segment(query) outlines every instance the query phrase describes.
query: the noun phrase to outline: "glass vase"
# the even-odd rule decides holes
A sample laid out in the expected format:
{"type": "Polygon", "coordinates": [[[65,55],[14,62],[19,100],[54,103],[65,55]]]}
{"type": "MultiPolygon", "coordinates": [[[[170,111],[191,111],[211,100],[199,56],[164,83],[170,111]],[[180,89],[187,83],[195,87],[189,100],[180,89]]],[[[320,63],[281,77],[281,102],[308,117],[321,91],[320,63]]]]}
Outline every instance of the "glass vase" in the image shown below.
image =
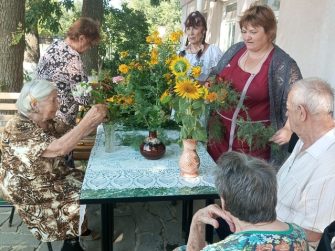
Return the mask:
{"type": "Polygon", "coordinates": [[[116,129],[116,124],[114,123],[103,123],[103,126],[105,138],[105,152],[113,152],[116,148],[117,144],[115,131],[116,129]]]}

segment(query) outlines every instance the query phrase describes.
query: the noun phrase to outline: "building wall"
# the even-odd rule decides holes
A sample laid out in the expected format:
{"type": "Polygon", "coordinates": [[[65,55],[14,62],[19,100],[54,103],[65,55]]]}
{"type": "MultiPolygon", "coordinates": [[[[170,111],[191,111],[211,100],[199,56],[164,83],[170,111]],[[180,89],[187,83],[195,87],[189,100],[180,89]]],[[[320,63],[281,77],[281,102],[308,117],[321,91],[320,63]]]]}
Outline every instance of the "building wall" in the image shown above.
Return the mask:
{"type": "Polygon", "coordinates": [[[317,76],[327,80],[335,88],[335,14],[335,0],[281,0],[280,13],[278,27],[277,44],[285,49],[297,62],[301,70],[304,77],[317,76]]]}
{"type": "MultiPolygon", "coordinates": [[[[276,43],[296,60],[301,70],[304,77],[317,76],[327,80],[335,88],[335,14],[335,0],[281,0],[279,10],[274,9],[278,20],[278,27],[276,43]]],[[[185,0],[180,2],[183,10],[183,21],[191,11],[198,10],[205,14],[207,18],[208,29],[207,36],[207,42],[216,44],[224,51],[233,43],[241,41],[240,29],[237,22],[240,15],[246,9],[256,0],[185,0]],[[231,32],[234,32],[234,37],[230,39],[231,32]]],[[[274,3],[276,0],[257,0],[259,2],[263,2],[274,3]]]]}

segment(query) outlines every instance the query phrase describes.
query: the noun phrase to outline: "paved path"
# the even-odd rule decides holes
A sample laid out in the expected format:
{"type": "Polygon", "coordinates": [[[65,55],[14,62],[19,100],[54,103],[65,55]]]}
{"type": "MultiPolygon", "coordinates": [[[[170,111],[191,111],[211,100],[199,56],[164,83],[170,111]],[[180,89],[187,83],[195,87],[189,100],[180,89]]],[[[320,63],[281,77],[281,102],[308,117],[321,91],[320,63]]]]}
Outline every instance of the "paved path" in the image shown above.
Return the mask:
{"type": "MultiPolygon", "coordinates": [[[[117,204],[115,211],[115,231],[119,237],[114,245],[114,251],[170,251],[174,248],[184,243],[182,236],[181,225],[181,201],[174,203],[168,202],[132,203],[123,203],[117,204]]],[[[47,245],[36,240],[20,219],[17,214],[15,214],[12,227],[8,227],[8,220],[11,208],[0,208],[0,251],[47,251],[47,245]]],[[[88,205],[87,212],[89,223],[89,227],[94,230],[100,232],[101,225],[100,212],[100,207],[95,205],[88,205]]],[[[101,251],[100,239],[96,241],[87,241],[83,243],[86,250],[93,251],[101,251]]],[[[52,242],[53,251],[60,251],[62,245],[62,241],[52,242]]],[[[203,206],[203,202],[197,202],[195,206],[197,208],[203,206]]]]}

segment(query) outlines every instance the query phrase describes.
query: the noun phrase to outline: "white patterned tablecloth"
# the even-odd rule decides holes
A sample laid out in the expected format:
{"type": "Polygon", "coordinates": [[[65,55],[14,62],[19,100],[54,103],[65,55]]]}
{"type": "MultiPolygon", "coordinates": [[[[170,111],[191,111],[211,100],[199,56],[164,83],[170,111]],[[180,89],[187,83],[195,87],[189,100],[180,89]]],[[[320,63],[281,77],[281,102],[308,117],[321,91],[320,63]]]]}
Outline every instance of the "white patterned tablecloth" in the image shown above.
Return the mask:
{"type": "MultiPolygon", "coordinates": [[[[195,178],[184,178],[180,176],[178,163],[181,150],[178,144],[171,144],[166,146],[166,153],[160,160],[148,160],[143,157],[138,150],[128,146],[117,146],[115,150],[111,153],[105,152],[104,147],[104,135],[102,126],[98,126],[96,141],[90,156],[82,188],[82,197],[87,199],[103,194],[108,197],[120,193],[126,197],[126,191],[129,191],[130,196],[136,196],[136,191],[148,191],[152,191],[156,189],[155,194],[161,195],[165,193],[173,194],[175,192],[180,195],[184,189],[189,193],[193,191],[196,193],[197,189],[209,191],[209,193],[215,193],[213,175],[213,171],[216,165],[212,158],[211,158],[202,144],[198,144],[197,151],[200,158],[200,175],[195,178]],[[100,191],[99,193],[94,191],[100,191]]],[[[167,135],[173,139],[178,138],[179,134],[175,131],[167,131],[167,135]]],[[[148,133],[140,130],[135,132],[145,135],[148,133]]]]}

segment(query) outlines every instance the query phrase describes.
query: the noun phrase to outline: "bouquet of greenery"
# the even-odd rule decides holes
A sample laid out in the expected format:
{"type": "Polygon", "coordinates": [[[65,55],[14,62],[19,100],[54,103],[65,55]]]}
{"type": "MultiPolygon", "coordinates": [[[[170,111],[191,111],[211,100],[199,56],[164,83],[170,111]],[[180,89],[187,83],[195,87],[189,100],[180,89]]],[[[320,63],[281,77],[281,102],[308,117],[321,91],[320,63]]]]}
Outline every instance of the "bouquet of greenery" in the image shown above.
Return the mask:
{"type": "Polygon", "coordinates": [[[160,99],[161,96],[168,86],[171,76],[169,69],[169,62],[176,57],[176,51],[182,32],[178,31],[179,32],[173,32],[164,39],[159,36],[158,32],[154,32],[146,38],[147,47],[140,47],[145,49],[140,51],[135,55],[130,55],[126,52],[120,52],[120,58],[124,61],[119,67],[120,73],[124,76],[127,88],[128,95],[133,96],[133,102],[132,106],[133,110],[133,122],[134,126],[145,128],[151,131],[157,130],[169,120],[169,110],[161,104],[160,99]]]}
{"type": "MultiPolygon", "coordinates": [[[[126,87],[125,83],[124,78],[120,76],[112,77],[110,76],[109,72],[105,71],[98,74],[94,73],[94,75],[90,77],[88,82],[82,82],[78,84],[76,90],[73,91],[73,95],[76,96],[90,95],[92,100],[91,105],[96,104],[102,103],[108,105],[108,111],[107,122],[118,124],[125,123],[129,118],[132,111],[133,100],[133,96],[126,91],[126,87]]],[[[89,105],[86,109],[90,107],[89,105]]]]}

